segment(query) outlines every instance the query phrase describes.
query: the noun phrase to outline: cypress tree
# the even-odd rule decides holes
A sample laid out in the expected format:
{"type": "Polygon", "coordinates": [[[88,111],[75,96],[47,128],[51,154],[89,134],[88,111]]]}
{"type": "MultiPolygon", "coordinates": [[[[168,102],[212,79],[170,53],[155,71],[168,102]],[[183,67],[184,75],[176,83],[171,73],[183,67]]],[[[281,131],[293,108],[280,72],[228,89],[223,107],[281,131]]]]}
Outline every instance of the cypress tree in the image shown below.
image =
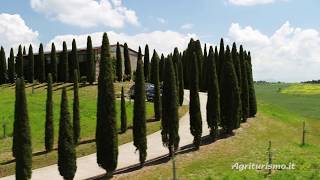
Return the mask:
{"type": "Polygon", "coordinates": [[[34,79],[34,58],[32,45],[30,44],[29,48],[28,57],[28,62],[29,60],[28,67],[29,65],[28,72],[28,79],[29,83],[33,83],[34,79]]]}
{"type": "MultiPolygon", "coordinates": [[[[240,94],[240,98],[241,96],[241,89],[242,85],[241,80],[241,68],[239,56],[237,52],[236,44],[234,43],[233,42],[232,51],[231,51],[233,63],[237,77],[238,85],[240,94]]],[[[240,126],[241,119],[237,119],[238,123],[237,121],[237,126],[235,127],[239,128],[240,126]]],[[[241,97],[240,99],[240,106],[243,107],[242,106],[241,97]]],[[[242,113],[242,109],[241,107],[240,110],[240,116],[242,113]]]]}
{"type": "Polygon", "coordinates": [[[4,49],[1,45],[0,60],[0,84],[2,84],[6,83],[7,79],[7,69],[6,58],[4,49]]]}
{"type": "Polygon", "coordinates": [[[124,93],[124,89],[122,86],[121,91],[121,132],[124,133],[126,132],[127,128],[127,120],[126,109],[126,105],[124,93]]]}
{"type": "Polygon", "coordinates": [[[228,45],[226,48],[225,60],[222,67],[221,72],[222,70],[221,77],[221,117],[221,124],[224,131],[228,134],[233,134],[232,130],[236,128],[240,117],[240,93],[236,74],[235,69],[233,65],[232,59],[229,47],[228,45]]]}
{"type": "Polygon", "coordinates": [[[48,152],[52,151],[54,142],[54,134],[53,115],[53,107],[52,88],[52,76],[50,72],[48,75],[47,93],[46,108],[46,113],[45,132],[45,148],[47,152],[48,152]]]}
{"type": "Polygon", "coordinates": [[[163,81],[164,71],[164,67],[165,59],[163,54],[161,54],[161,58],[159,64],[159,79],[161,83],[163,81]]]}
{"type": "Polygon", "coordinates": [[[145,101],[145,83],[142,58],[141,49],[139,46],[139,48],[136,73],[135,80],[135,86],[134,93],[135,91],[134,102],[134,107],[133,128],[133,139],[134,145],[139,152],[139,157],[141,165],[143,165],[146,159],[147,153],[147,149],[146,128],[146,122],[145,101]]]}
{"type": "Polygon", "coordinates": [[[216,67],[216,71],[218,79],[219,81],[219,75],[220,69],[219,68],[221,67],[218,66],[219,60],[219,55],[217,46],[215,46],[214,56],[216,67]]]}
{"type": "Polygon", "coordinates": [[[240,49],[239,56],[240,56],[241,74],[242,75],[241,80],[241,94],[242,112],[242,120],[244,123],[247,119],[249,115],[249,89],[248,85],[247,70],[245,63],[245,52],[243,51],[243,47],[241,44],[240,49]]]}
{"type": "Polygon", "coordinates": [[[208,60],[207,59],[208,57],[206,43],[204,47],[204,52],[202,64],[203,69],[202,70],[201,88],[201,91],[205,92],[206,90],[207,92],[207,77],[208,75],[207,72],[208,74],[207,70],[208,72],[207,67],[208,69],[207,62],[208,60]]]}
{"type": "Polygon", "coordinates": [[[182,60],[180,59],[178,63],[178,70],[179,86],[179,93],[178,91],[179,97],[179,102],[180,106],[182,106],[184,98],[184,80],[183,69],[182,60]]]}
{"type": "Polygon", "coordinates": [[[53,82],[57,82],[58,80],[58,74],[57,59],[55,44],[53,42],[51,45],[51,55],[50,53],[51,61],[51,70],[52,78],[53,82]]]}
{"type": "Polygon", "coordinates": [[[39,82],[42,83],[45,81],[45,59],[44,55],[43,46],[41,42],[39,49],[39,75],[38,79],[39,77],[39,82]]]}
{"type": "Polygon", "coordinates": [[[124,43],[124,58],[125,74],[126,79],[125,77],[125,79],[129,81],[131,80],[131,74],[132,74],[130,57],[127,43],[124,43]]]}
{"type": "Polygon", "coordinates": [[[93,50],[91,37],[89,35],[87,38],[87,60],[88,64],[87,69],[87,81],[92,85],[95,80],[95,70],[96,66],[94,56],[93,50]]]}
{"type": "Polygon", "coordinates": [[[19,45],[17,57],[16,63],[17,67],[17,78],[22,78],[23,76],[23,58],[22,49],[21,45],[19,45]]]}
{"type": "Polygon", "coordinates": [[[206,67],[207,65],[207,82],[208,92],[207,107],[206,105],[207,111],[207,123],[210,129],[210,134],[213,139],[217,138],[218,126],[219,122],[220,124],[220,96],[219,85],[217,75],[215,60],[213,48],[211,47],[210,46],[206,67]]]}
{"type": "Polygon", "coordinates": [[[65,82],[65,83],[69,81],[69,76],[68,59],[68,55],[66,42],[64,40],[63,45],[63,51],[61,53],[59,57],[60,57],[60,61],[62,69],[61,74],[61,81],[65,82]]]}
{"type": "Polygon", "coordinates": [[[24,45],[23,50],[23,55],[26,55],[26,49],[24,45]]]}
{"type": "Polygon", "coordinates": [[[74,69],[74,79],[73,88],[74,92],[73,105],[73,129],[74,143],[77,144],[80,138],[80,119],[79,102],[79,88],[78,79],[79,75],[78,74],[78,70],[76,69],[74,69]]]}
{"type": "Polygon", "coordinates": [[[75,81],[74,72],[74,70],[77,70],[77,74],[79,78],[77,79],[79,80],[81,74],[80,73],[79,63],[77,53],[77,47],[75,39],[73,39],[72,43],[71,58],[71,63],[72,67],[70,69],[70,75],[73,75],[70,77],[73,82],[75,81]]]}
{"type": "Polygon", "coordinates": [[[96,136],[97,162],[99,166],[106,170],[108,176],[110,176],[117,167],[118,149],[117,124],[116,118],[115,103],[114,87],[113,82],[113,71],[111,59],[110,54],[110,50],[108,37],[106,33],[104,33],[103,38],[101,50],[100,71],[98,79],[98,90],[97,113],[96,136]]]}
{"type": "Polygon", "coordinates": [[[178,149],[180,140],[178,132],[179,128],[178,107],[177,103],[176,79],[172,60],[170,56],[166,62],[165,74],[164,81],[163,90],[163,94],[162,98],[163,102],[162,127],[162,132],[161,130],[163,144],[168,147],[171,156],[172,154],[172,147],[175,151],[178,149]]]}
{"type": "Polygon", "coordinates": [[[202,68],[203,54],[201,44],[199,40],[197,40],[196,42],[195,40],[193,47],[194,45],[194,52],[196,53],[197,57],[198,68],[199,82],[199,88],[201,88],[202,76],[202,68]]]}
{"type": "Polygon", "coordinates": [[[202,127],[202,122],[200,106],[199,95],[199,78],[198,80],[199,75],[198,70],[198,63],[197,56],[194,52],[192,60],[191,58],[190,71],[190,82],[189,86],[190,90],[190,103],[189,107],[190,119],[190,129],[191,133],[194,137],[194,139],[193,143],[196,149],[199,149],[201,143],[202,127]]]}
{"type": "Polygon", "coordinates": [[[222,69],[221,66],[223,66],[224,61],[225,57],[224,42],[223,38],[221,38],[220,42],[219,55],[218,53],[219,57],[217,60],[217,69],[220,70],[216,72],[218,72],[219,84],[221,83],[220,80],[221,79],[220,76],[222,72],[221,73],[222,69]]]}
{"type": "Polygon", "coordinates": [[[159,57],[156,51],[154,50],[152,58],[152,63],[151,61],[152,66],[151,68],[152,82],[154,85],[155,90],[154,103],[154,109],[155,117],[156,121],[160,121],[161,117],[161,110],[162,112],[161,105],[161,97],[160,90],[159,73],[159,57]]]}
{"type": "Polygon", "coordinates": [[[116,75],[117,81],[121,82],[123,77],[121,76],[123,76],[122,73],[122,59],[121,50],[119,42],[117,42],[116,53],[116,75]]]}
{"type": "Polygon", "coordinates": [[[8,60],[8,78],[10,83],[14,83],[15,79],[15,64],[13,48],[11,48],[10,52],[10,56],[8,60]]]}
{"type": "Polygon", "coordinates": [[[180,85],[178,84],[180,84],[179,80],[178,67],[180,59],[179,60],[180,56],[179,53],[178,48],[175,48],[174,51],[172,58],[175,75],[176,81],[176,86],[177,98],[176,98],[178,106],[180,104],[180,100],[179,97],[180,99],[179,92],[180,92],[179,89],[180,85]]]}
{"type": "Polygon", "coordinates": [[[253,78],[252,67],[251,60],[251,56],[250,52],[248,52],[248,56],[246,64],[247,66],[248,79],[249,95],[249,117],[254,117],[256,115],[257,111],[257,107],[255,91],[253,78]]]}
{"type": "Polygon", "coordinates": [[[17,79],[16,84],[16,92],[14,124],[13,139],[13,154],[16,159],[16,166],[15,173],[16,179],[31,179],[32,170],[31,172],[32,165],[32,148],[31,137],[28,112],[27,103],[25,92],[25,85],[23,79],[17,79]]]}
{"type": "Polygon", "coordinates": [[[150,82],[150,77],[149,79],[150,73],[149,66],[150,68],[149,61],[150,57],[149,56],[149,48],[147,44],[145,47],[144,62],[144,74],[145,80],[146,82],[150,82]]]}
{"type": "Polygon", "coordinates": [[[64,177],[64,179],[68,180],[72,180],[74,177],[75,173],[77,169],[76,160],[76,154],[74,142],[73,138],[72,127],[70,120],[70,115],[68,107],[68,101],[67,94],[65,86],[62,91],[61,101],[60,112],[59,131],[58,148],[58,169],[60,173],[60,175],[64,177]]]}

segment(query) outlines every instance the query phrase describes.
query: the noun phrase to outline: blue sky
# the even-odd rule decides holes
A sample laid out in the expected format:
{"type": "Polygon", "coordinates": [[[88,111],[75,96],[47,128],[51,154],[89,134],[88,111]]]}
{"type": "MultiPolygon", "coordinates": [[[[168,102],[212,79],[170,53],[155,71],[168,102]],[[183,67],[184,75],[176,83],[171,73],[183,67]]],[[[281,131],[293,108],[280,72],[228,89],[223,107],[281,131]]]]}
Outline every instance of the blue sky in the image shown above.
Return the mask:
{"type": "Polygon", "coordinates": [[[97,46],[102,31],[110,32],[112,41],[128,42],[132,44],[134,48],[139,45],[143,46],[146,42],[152,47],[161,51],[167,53],[176,46],[183,49],[190,37],[199,38],[202,42],[214,45],[218,42],[220,37],[224,37],[227,43],[237,42],[243,44],[252,51],[255,67],[254,72],[257,80],[270,80],[299,81],[311,79],[320,79],[320,72],[316,71],[320,68],[320,54],[307,49],[316,48],[320,43],[320,37],[319,33],[320,21],[319,11],[320,1],[316,0],[201,0],[178,0],[174,1],[162,0],[74,0],[67,1],[58,0],[2,0],[0,8],[0,40],[7,51],[11,47],[15,47],[19,44],[33,44],[37,46],[41,41],[48,48],[51,42],[62,43],[63,40],[70,41],[75,37],[80,45],[85,43],[84,38],[88,35],[97,36],[96,41],[97,46]],[[303,68],[305,63],[314,63],[313,67],[305,74],[303,68]],[[8,38],[12,31],[15,38],[8,38]],[[27,34],[33,37],[27,39],[27,34]]]}

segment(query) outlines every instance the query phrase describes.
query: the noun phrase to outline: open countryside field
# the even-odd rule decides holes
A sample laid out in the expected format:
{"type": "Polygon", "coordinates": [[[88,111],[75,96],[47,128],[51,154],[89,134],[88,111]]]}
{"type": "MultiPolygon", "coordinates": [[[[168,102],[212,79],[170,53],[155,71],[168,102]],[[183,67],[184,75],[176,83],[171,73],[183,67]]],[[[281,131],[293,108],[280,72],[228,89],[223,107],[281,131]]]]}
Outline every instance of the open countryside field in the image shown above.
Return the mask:
{"type": "MultiPolygon", "coordinates": [[[[315,180],[320,179],[320,112],[320,94],[316,93],[311,93],[291,94],[279,92],[279,88],[285,91],[291,84],[256,84],[256,92],[258,103],[258,113],[255,119],[251,119],[236,131],[236,136],[225,139],[221,139],[211,144],[202,146],[199,151],[184,154],[180,154],[176,157],[177,171],[179,179],[262,179],[266,178],[271,179],[313,179],[315,180]],[[268,156],[267,152],[269,139],[272,143],[272,160],[273,164],[284,164],[295,163],[295,170],[275,170],[269,177],[266,170],[232,170],[231,166],[235,163],[244,164],[249,163],[264,164],[268,162],[268,156]],[[306,121],[306,145],[301,147],[302,132],[302,122],[306,121]]],[[[120,179],[168,179],[172,177],[172,171],[171,160],[169,162],[154,166],[149,167],[129,174],[119,175],[120,179]]],[[[303,89],[306,87],[298,85],[303,89]]]]}

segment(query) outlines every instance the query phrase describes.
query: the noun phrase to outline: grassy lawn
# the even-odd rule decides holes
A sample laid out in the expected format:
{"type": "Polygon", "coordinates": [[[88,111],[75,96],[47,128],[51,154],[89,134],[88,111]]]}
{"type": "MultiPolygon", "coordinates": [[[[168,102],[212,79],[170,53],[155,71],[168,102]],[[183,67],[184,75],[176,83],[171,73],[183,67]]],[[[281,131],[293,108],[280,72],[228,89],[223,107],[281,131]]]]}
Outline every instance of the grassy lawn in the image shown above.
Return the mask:
{"type": "MultiPolygon", "coordinates": [[[[33,95],[31,85],[27,84],[26,86],[28,106],[32,140],[33,152],[37,154],[33,158],[33,168],[37,168],[56,163],[57,157],[56,150],[48,154],[43,154],[44,148],[44,135],[45,115],[46,85],[39,85],[35,86],[35,92],[33,95]]],[[[84,143],[77,147],[77,156],[79,157],[90,154],[95,152],[95,144],[93,141],[95,136],[96,116],[96,106],[97,86],[85,86],[80,88],[79,93],[80,101],[81,141],[84,143]]],[[[14,173],[14,167],[15,163],[11,162],[13,158],[11,153],[12,139],[12,129],[14,114],[14,86],[4,85],[0,87],[0,115],[6,120],[8,137],[4,139],[0,138],[0,177],[12,174],[14,173]]],[[[56,84],[54,87],[53,100],[54,98],[54,115],[55,137],[55,148],[57,144],[58,126],[60,107],[61,86],[68,86],[69,109],[72,117],[72,84],[62,85],[56,84]]],[[[130,128],[125,134],[119,134],[119,144],[130,142],[132,139],[132,132],[130,128]]],[[[132,123],[133,107],[133,102],[126,102],[127,110],[128,126],[131,127],[132,123]]],[[[160,129],[160,122],[150,122],[147,126],[147,130],[149,134],[160,129]]],[[[146,106],[147,119],[153,119],[153,103],[147,103],[146,106]]],[[[118,127],[120,127],[120,101],[117,100],[116,107],[118,123],[118,127]]],[[[180,108],[179,112],[181,116],[187,112],[188,108],[184,106],[180,108]]],[[[117,95],[121,89],[119,84],[115,84],[115,89],[117,95]]],[[[127,90],[130,85],[127,84],[125,86],[127,90]]],[[[2,131],[0,136],[2,137],[2,131]]]]}
{"type": "MultiPolygon", "coordinates": [[[[242,125],[242,128],[238,129],[235,136],[225,139],[219,140],[212,144],[202,146],[199,151],[181,154],[176,157],[177,171],[179,179],[228,179],[232,180],[237,179],[289,179],[320,179],[320,113],[320,100],[320,96],[315,94],[311,95],[302,94],[296,95],[279,92],[279,88],[284,89],[291,85],[285,84],[258,84],[256,88],[259,112],[256,118],[250,119],[248,123],[242,125]],[[267,154],[268,142],[270,139],[272,142],[273,164],[285,164],[294,163],[296,168],[293,170],[274,170],[269,177],[266,170],[246,170],[240,171],[236,170],[232,170],[231,166],[235,163],[260,163],[265,164],[268,158],[267,154]],[[306,121],[307,135],[305,146],[301,147],[302,121],[306,121]]],[[[147,167],[126,175],[118,175],[119,179],[170,179],[172,176],[172,171],[171,160],[169,162],[154,166],[147,167]]]]}

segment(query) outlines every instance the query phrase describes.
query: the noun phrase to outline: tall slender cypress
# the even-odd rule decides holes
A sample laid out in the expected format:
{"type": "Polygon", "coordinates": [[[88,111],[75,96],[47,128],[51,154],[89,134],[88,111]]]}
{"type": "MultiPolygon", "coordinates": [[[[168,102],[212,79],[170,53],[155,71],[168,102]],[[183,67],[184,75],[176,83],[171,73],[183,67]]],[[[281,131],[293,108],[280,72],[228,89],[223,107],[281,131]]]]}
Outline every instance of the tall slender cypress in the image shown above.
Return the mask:
{"type": "Polygon", "coordinates": [[[15,112],[14,121],[13,144],[13,153],[16,159],[16,166],[15,173],[16,179],[31,179],[32,170],[31,172],[32,165],[32,147],[29,120],[27,104],[27,101],[25,93],[25,85],[23,79],[17,79],[16,84],[16,89],[15,112]]]}
{"type": "Polygon", "coordinates": [[[178,68],[180,59],[180,55],[177,47],[176,49],[175,47],[174,52],[172,57],[172,61],[174,69],[176,81],[175,80],[176,84],[176,90],[177,96],[176,101],[177,99],[177,104],[180,104],[179,87],[180,87],[179,83],[180,85],[179,79],[179,75],[178,70],[179,72],[178,68]]]}
{"type": "Polygon", "coordinates": [[[80,72],[78,57],[77,54],[77,48],[76,41],[77,40],[73,39],[72,44],[71,57],[70,62],[71,60],[71,65],[72,65],[70,69],[70,72],[69,72],[71,76],[70,78],[72,81],[73,82],[75,81],[74,72],[74,70],[77,70],[77,74],[79,78],[78,77],[78,81],[81,75],[80,72]]]}
{"type": "Polygon", "coordinates": [[[53,115],[53,106],[52,87],[52,76],[50,72],[48,75],[47,92],[46,108],[46,112],[45,131],[45,148],[47,152],[48,152],[52,151],[54,142],[54,134],[53,115]]]}
{"type": "Polygon", "coordinates": [[[184,77],[182,60],[180,59],[179,58],[178,67],[178,72],[179,86],[179,90],[178,95],[179,93],[178,97],[179,95],[179,105],[181,106],[183,104],[184,98],[184,77]]]}
{"type": "Polygon", "coordinates": [[[217,60],[217,69],[220,70],[216,72],[218,72],[219,83],[221,83],[220,80],[220,76],[222,72],[222,70],[221,66],[223,66],[224,61],[225,57],[224,42],[223,38],[221,38],[220,42],[219,55],[218,53],[219,57],[217,60]]]}
{"type": "Polygon", "coordinates": [[[13,48],[11,48],[10,52],[10,56],[8,60],[8,78],[10,83],[14,83],[15,79],[15,64],[14,60],[15,62],[14,58],[15,60],[14,55],[13,48]]]}
{"type": "Polygon", "coordinates": [[[207,70],[208,72],[207,67],[208,69],[207,62],[208,60],[207,59],[208,57],[206,43],[204,47],[204,52],[202,64],[202,74],[201,78],[202,76],[201,81],[201,91],[205,92],[206,90],[207,92],[207,75],[208,77],[207,70]]]}
{"type": "Polygon", "coordinates": [[[96,137],[97,161],[99,166],[106,170],[108,176],[110,176],[117,167],[118,149],[117,124],[116,118],[114,89],[113,80],[114,80],[112,71],[113,71],[111,59],[110,54],[110,50],[108,37],[106,33],[104,33],[102,42],[100,62],[100,70],[98,80],[98,89],[97,112],[96,137]]]}
{"type": "Polygon", "coordinates": [[[45,69],[45,60],[43,46],[41,42],[39,49],[39,78],[38,76],[39,82],[43,83],[44,82],[46,78],[45,69]]]}
{"type": "MultiPolygon", "coordinates": [[[[236,45],[237,44],[233,43],[231,54],[232,54],[232,59],[235,70],[237,77],[238,84],[240,95],[241,96],[242,79],[240,78],[242,78],[241,71],[241,66],[239,56],[237,50],[236,45]]],[[[238,128],[240,127],[241,119],[241,115],[239,120],[238,118],[237,121],[236,127],[238,128]]],[[[240,116],[242,113],[242,108],[240,108],[240,116]]],[[[241,97],[240,100],[240,106],[242,107],[241,97]]]]}
{"type": "Polygon", "coordinates": [[[161,113],[162,109],[161,102],[160,85],[159,78],[159,57],[156,51],[154,50],[151,63],[152,64],[151,71],[152,78],[152,82],[154,85],[155,90],[154,103],[154,109],[155,117],[156,121],[160,121],[161,117],[161,113]]]}
{"type": "Polygon", "coordinates": [[[237,122],[239,121],[240,115],[240,93],[236,74],[235,69],[233,65],[232,59],[229,47],[228,45],[226,48],[225,60],[222,67],[221,72],[222,70],[221,77],[221,125],[224,131],[228,134],[233,134],[232,130],[236,128],[237,128],[237,122]]]}
{"type": "Polygon", "coordinates": [[[251,59],[251,55],[249,51],[248,54],[248,58],[246,63],[247,67],[248,78],[249,96],[249,117],[254,117],[256,115],[257,111],[257,105],[255,91],[253,77],[252,68],[251,59]]]}
{"type": "Polygon", "coordinates": [[[210,46],[206,67],[207,65],[207,79],[208,97],[206,109],[207,109],[207,123],[210,129],[210,134],[213,139],[217,138],[218,126],[219,122],[220,124],[220,96],[219,85],[217,75],[215,60],[213,48],[211,47],[210,46]]]}
{"type": "Polygon", "coordinates": [[[119,42],[117,42],[116,53],[116,75],[117,81],[121,82],[123,77],[121,76],[123,76],[122,71],[122,61],[121,48],[119,42]]]}
{"type": "Polygon", "coordinates": [[[23,50],[23,54],[24,56],[28,54],[26,54],[26,49],[24,45],[23,50]]]}
{"type": "Polygon", "coordinates": [[[124,58],[125,74],[126,79],[125,77],[125,79],[129,81],[131,80],[131,73],[132,75],[131,65],[130,56],[127,43],[124,43],[124,58]]]}
{"type": "Polygon", "coordinates": [[[161,130],[163,144],[168,147],[170,153],[172,156],[172,149],[173,147],[174,151],[178,149],[179,145],[180,138],[178,133],[179,127],[178,108],[177,101],[176,80],[175,73],[173,65],[173,62],[170,56],[166,62],[165,75],[164,79],[163,92],[162,101],[163,99],[163,104],[162,127],[162,132],[161,130]]]}
{"type": "Polygon", "coordinates": [[[58,80],[58,73],[57,58],[56,50],[55,45],[53,42],[51,45],[51,55],[50,53],[51,61],[51,70],[52,78],[53,82],[57,82],[58,80]]]}
{"type": "Polygon", "coordinates": [[[249,115],[249,91],[247,73],[247,69],[245,63],[245,53],[243,49],[243,47],[241,44],[239,54],[240,59],[241,71],[241,91],[241,95],[242,113],[242,120],[244,123],[247,119],[249,115]]]}
{"type": "Polygon", "coordinates": [[[124,93],[124,89],[122,86],[121,91],[121,132],[124,133],[126,132],[127,128],[127,120],[126,105],[124,93]]]}
{"type": "Polygon", "coordinates": [[[139,152],[139,157],[141,165],[143,165],[146,159],[147,153],[147,148],[146,127],[146,121],[145,100],[145,85],[144,72],[142,58],[141,49],[139,46],[139,48],[136,73],[135,80],[135,86],[134,93],[135,91],[134,102],[134,107],[133,128],[133,139],[134,145],[139,152]]]}
{"type": "Polygon", "coordinates": [[[150,61],[149,52],[149,48],[147,44],[145,47],[144,62],[144,74],[145,80],[146,82],[150,82],[150,77],[149,79],[150,73],[150,69],[149,71],[150,66],[149,61],[150,61]]]}
{"type": "Polygon", "coordinates": [[[28,79],[29,83],[33,83],[34,79],[34,57],[32,45],[30,44],[29,48],[28,57],[28,68],[29,66],[28,71],[28,79]]]}
{"type": "Polygon", "coordinates": [[[96,77],[95,70],[96,66],[94,56],[93,50],[91,37],[89,35],[87,38],[87,63],[88,61],[87,70],[87,81],[92,85],[95,80],[95,75],[96,77]]]}
{"type": "Polygon", "coordinates": [[[189,84],[190,92],[190,103],[189,107],[190,119],[190,129],[191,133],[194,137],[193,143],[196,149],[199,149],[201,143],[202,129],[202,120],[200,107],[199,92],[199,81],[198,77],[199,77],[197,56],[194,52],[192,60],[191,58],[190,71],[190,82],[193,82],[189,84]]]}
{"type": "Polygon", "coordinates": [[[24,67],[23,62],[23,58],[22,49],[21,45],[19,45],[17,57],[16,64],[17,74],[17,78],[22,78],[23,76],[23,65],[24,67]]]}
{"type": "Polygon", "coordinates": [[[68,59],[68,55],[66,42],[64,40],[63,45],[63,50],[60,55],[60,59],[59,63],[61,63],[61,76],[60,74],[61,78],[61,81],[65,82],[65,83],[69,81],[69,74],[68,59]]]}
{"type": "Polygon", "coordinates": [[[60,174],[64,179],[68,180],[72,180],[74,177],[75,173],[77,169],[76,160],[76,154],[74,142],[73,138],[72,127],[70,120],[70,115],[68,107],[68,101],[67,94],[65,86],[62,91],[60,110],[59,132],[58,147],[58,169],[60,173],[60,174]]]}
{"type": "Polygon", "coordinates": [[[6,83],[8,78],[7,73],[7,69],[6,58],[4,49],[1,45],[0,60],[0,84],[2,84],[6,83]]]}
{"type": "Polygon", "coordinates": [[[159,64],[159,79],[161,83],[163,80],[164,72],[164,68],[165,58],[163,54],[161,54],[161,56],[159,64]]]}
{"type": "Polygon", "coordinates": [[[79,75],[78,74],[78,70],[76,69],[74,69],[74,73],[73,78],[74,78],[73,89],[74,96],[73,101],[73,129],[74,143],[77,144],[80,138],[80,117],[79,100],[79,88],[78,79],[79,75]]]}

